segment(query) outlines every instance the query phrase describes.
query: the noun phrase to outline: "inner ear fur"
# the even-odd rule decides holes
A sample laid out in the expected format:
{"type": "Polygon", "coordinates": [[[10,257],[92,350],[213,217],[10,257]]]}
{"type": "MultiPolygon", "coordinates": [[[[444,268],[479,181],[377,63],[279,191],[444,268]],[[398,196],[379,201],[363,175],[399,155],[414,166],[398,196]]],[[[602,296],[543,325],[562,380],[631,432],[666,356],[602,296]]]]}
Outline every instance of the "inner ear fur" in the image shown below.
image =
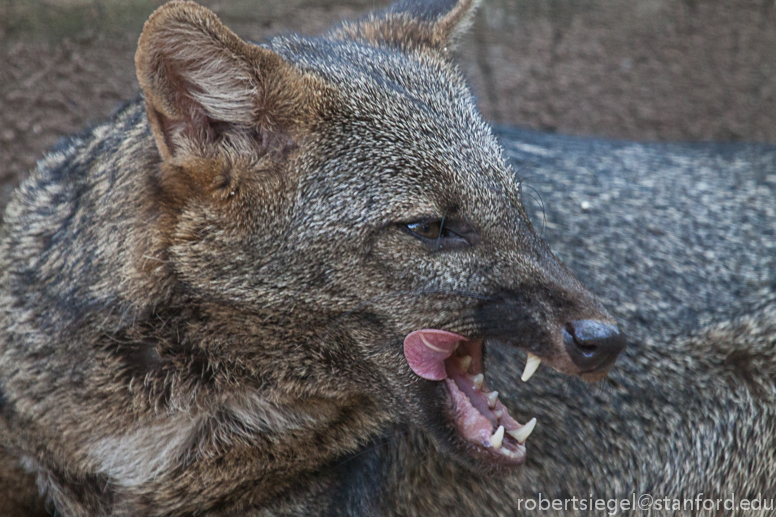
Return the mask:
{"type": "Polygon", "coordinates": [[[135,59],[138,79],[145,97],[148,118],[161,155],[165,161],[179,162],[211,144],[226,141],[239,146],[250,142],[266,147],[270,142],[284,140],[276,137],[303,123],[305,116],[305,83],[301,73],[272,51],[243,41],[222,23],[211,11],[192,2],[175,0],[156,10],[146,23],[140,38],[135,59]]]}
{"type": "Polygon", "coordinates": [[[458,40],[470,27],[481,0],[400,0],[378,14],[371,14],[353,23],[344,23],[332,32],[332,36],[342,39],[351,39],[375,45],[384,45],[395,46],[405,50],[430,49],[447,54],[454,48],[458,40]]]}

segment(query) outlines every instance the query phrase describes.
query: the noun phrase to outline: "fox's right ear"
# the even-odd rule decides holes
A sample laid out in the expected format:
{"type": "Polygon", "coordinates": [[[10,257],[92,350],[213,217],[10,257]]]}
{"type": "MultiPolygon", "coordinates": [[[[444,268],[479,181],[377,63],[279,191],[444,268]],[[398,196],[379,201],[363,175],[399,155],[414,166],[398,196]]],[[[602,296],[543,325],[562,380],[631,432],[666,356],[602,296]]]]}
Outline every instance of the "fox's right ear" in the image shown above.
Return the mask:
{"type": "Polygon", "coordinates": [[[344,23],[331,33],[336,38],[360,40],[375,45],[386,45],[398,47],[405,50],[420,49],[431,49],[447,54],[455,45],[460,36],[471,26],[476,10],[482,0],[400,0],[381,12],[369,15],[353,23],[344,23]]]}
{"type": "Polygon", "coordinates": [[[301,73],[272,51],[243,41],[223,24],[211,11],[192,2],[175,0],[166,4],[155,11],[146,23],[140,38],[135,60],[138,78],[146,100],[147,113],[160,153],[165,160],[179,163],[214,144],[264,147],[280,140],[278,134],[288,130],[305,118],[305,82],[301,73]]]}

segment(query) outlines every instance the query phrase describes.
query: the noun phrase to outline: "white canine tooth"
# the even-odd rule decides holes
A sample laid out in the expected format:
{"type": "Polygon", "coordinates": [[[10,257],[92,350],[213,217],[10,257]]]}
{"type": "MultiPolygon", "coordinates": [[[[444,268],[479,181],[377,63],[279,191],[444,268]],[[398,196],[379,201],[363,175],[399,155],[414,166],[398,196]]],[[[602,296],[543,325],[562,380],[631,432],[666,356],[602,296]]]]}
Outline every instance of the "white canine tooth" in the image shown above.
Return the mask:
{"type": "Polygon", "coordinates": [[[488,404],[491,409],[494,408],[496,403],[498,399],[498,394],[500,394],[496,391],[487,394],[486,396],[488,400],[488,404]]]}
{"type": "Polygon", "coordinates": [[[518,430],[512,430],[507,432],[521,444],[524,444],[527,439],[530,435],[534,429],[537,422],[536,418],[534,417],[521,428],[518,430]]]}
{"type": "Polygon", "coordinates": [[[484,381],[484,376],[482,373],[478,373],[472,380],[472,381],[476,389],[480,389],[484,381]]]}
{"type": "Polygon", "coordinates": [[[501,448],[505,431],[504,427],[500,425],[495,433],[490,437],[491,446],[497,449],[501,448]]]}
{"type": "Polygon", "coordinates": [[[471,356],[467,355],[461,358],[460,359],[460,366],[463,372],[467,372],[472,361],[472,360],[471,356]]]}
{"type": "Polygon", "coordinates": [[[541,362],[540,358],[531,353],[528,353],[525,368],[521,378],[522,382],[527,382],[533,375],[538,368],[541,362]]]}

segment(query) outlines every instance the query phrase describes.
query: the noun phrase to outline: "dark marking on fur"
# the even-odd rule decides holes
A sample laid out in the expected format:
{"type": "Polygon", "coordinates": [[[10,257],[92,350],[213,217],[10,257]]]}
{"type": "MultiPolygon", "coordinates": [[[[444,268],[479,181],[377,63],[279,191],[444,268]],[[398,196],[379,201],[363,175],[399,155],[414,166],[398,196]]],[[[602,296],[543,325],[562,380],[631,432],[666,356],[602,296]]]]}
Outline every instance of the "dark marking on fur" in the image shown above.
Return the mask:
{"type": "Polygon", "coordinates": [[[767,400],[768,394],[766,390],[758,379],[762,377],[762,372],[758,371],[758,367],[754,363],[752,354],[742,350],[733,350],[725,359],[725,366],[731,369],[735,377],[729,378],[729,382],[736,378],[744,381],[747,386],[754,396],[762,400],[767,400]]]}
{"type": "Polygon", "coordinates": [[[381,514],[380,507],[382,501],[385,473],[384,469],[386,457],[390,451],[390,439],[386,436],[380,436],[364,445],[360,451],[346,456],[338,460],[331,473],[337,480],[335,484],[337,488],[332,493],[327,515],[336,516],[375,516],[381,514]]]}
{"type": "Polygon", "coordinates": [[[0,414],[6,418],[10,418],[10,407],[9,402],[3,388],[2,380],[0,378],[0,414]]]}

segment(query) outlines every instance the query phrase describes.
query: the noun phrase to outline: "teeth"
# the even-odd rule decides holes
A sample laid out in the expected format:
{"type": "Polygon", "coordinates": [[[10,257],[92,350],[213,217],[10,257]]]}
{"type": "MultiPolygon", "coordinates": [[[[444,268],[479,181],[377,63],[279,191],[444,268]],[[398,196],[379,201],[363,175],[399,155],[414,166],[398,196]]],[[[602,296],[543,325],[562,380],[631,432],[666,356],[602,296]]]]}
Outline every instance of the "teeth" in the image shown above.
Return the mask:
{"type": "Polygon", "coordinates": [[[467,355],[461,358],[460,359],[460,366],[463,372],[465,373],[467,372],[472,361],[472,357],[467,355]]]}
{"type": "Polygon", "coordinates": [[[478,373],[472,380],[472,381],[476,389],[480,389],[484,381],[484,376],[482,373],[478,373]]]}
{"type": "Polygon", "coordinates": [[[541,359],[531,353],[528,353],[525,368],[521,378],[522,382],[527,382],[533,375],[541,363],[541,359]]]}
{"type": "Polygon", "coordinates": [[[490,437],[491,446],[497,449],[501,448],[505,431],[504,426],[499,426],[496,432],[490,437]]]}
{"type": "Polygon", "coordinates": [[[535,417],[528,422],[520,429],[515,431],[509,431],[507,432],[521,444],[524,444],[527,439],[530,435],[534,429],[537,421],[535,417]]]}
{"type": "Polygon", "coordinates": [[[494,414],[497,419],[500,419],[503,415],[503,410],[497,410],[493,412],[495,413],[494,414]]]}
{"type": "Polygon", "coordinates": [[[488,400],[488,404],[491,409],[495,407],[496,401],[497,403],[499,393],[497,391],[493,391],[493,392],[486,394],[486,396],[488,400]]]}

